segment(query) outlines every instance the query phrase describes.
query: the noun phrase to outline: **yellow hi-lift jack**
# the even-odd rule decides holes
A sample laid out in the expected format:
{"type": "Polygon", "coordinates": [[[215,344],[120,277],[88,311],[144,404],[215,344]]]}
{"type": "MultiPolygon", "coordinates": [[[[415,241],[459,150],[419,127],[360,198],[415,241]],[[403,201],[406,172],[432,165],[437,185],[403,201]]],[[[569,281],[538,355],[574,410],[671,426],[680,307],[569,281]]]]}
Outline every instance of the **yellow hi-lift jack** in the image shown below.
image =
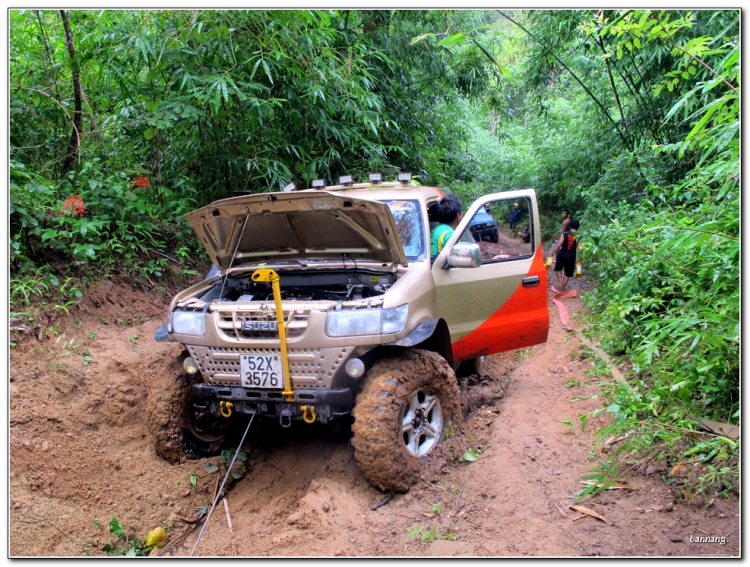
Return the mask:
{"type": "MultiPolygon", "coordinates": [[[[284,385],[284,390],[282,393],[286,402],[295,402],[296,396],[291,386],[291,380],[289,370],[288,355],[286,341],[285,323],[283,314],[278,273],[271,269],[262,268],[255,271],[252,275],[252,280],[258,282],[271,282],[276,309],[276,318],[277,318],[282,360],[282,366],[284,385]]],[[[315,422],[315,415],[314,406],[311,406],[312,419],[308,418],[307,411],[307,406],[302,408],[304,421],[310,423],[315,422]]]]}

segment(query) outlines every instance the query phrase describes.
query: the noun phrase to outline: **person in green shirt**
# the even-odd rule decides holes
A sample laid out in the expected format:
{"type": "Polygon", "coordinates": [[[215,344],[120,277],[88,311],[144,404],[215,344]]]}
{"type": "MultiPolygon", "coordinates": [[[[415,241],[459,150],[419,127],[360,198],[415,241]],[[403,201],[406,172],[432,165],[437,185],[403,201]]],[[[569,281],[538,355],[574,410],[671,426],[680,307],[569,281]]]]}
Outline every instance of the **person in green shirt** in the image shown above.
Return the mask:
{"type": "Polygon", "coordinates": [[[433,263],[437,256],[443,249],[446,243],[450,238],[463,217],[461,200],[457,197],[453,195],[449,195],[440,200],[431,207],[430,214],[431,219],[440,223],[431,230],[430,246],[431,260],[433,263]]]}

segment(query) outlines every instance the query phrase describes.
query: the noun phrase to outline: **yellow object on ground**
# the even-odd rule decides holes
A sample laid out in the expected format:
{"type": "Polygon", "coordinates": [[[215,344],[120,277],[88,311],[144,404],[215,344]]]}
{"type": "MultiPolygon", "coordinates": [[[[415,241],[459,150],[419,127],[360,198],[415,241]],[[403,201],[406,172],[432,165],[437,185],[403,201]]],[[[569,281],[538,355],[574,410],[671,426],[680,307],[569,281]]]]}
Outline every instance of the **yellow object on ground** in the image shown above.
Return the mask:
{"type": "Polygon", "coordinates": [[[146,547],[154,546],[160,543],[166,536],[166,530],[162,527],[157,527],[149,532],[146,537],[144,543],[146,547]]]}
{"type": "Polygon", "coordinates": [[[265,268],[256,270],[251,277],[253,281],[260,282],[271,282],[276,309],[281,351],[284,386],[283,394],[286,402],[291,402],[295,401],[296,397],[291,387],[284,321],[280,292],[279,277],[275,270],[265,268]]]}

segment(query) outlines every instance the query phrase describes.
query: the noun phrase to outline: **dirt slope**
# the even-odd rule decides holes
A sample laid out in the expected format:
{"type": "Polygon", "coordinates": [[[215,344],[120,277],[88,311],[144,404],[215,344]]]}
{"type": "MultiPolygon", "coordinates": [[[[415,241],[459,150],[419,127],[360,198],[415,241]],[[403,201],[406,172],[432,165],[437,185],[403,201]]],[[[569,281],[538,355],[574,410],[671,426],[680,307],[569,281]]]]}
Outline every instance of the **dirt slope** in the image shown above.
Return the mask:
{"type": "MultiPolygon", "coordinates": [[[[588,432],[575,435],[557,420],[569,420],[598,406],[591,398],[599,389],[585,373],[590,364],[577,358],[580,344],[561,329],[552,302],[549,343],[528,350],[491,356],[485,373],[461,381],[465,424],[432,455],[419,485],[374,511],[370,507],[385,496],[370,485],[359,470],[349,441],[318,425],[294,427],[286,433],[269,424],[252,432],[253,441],[245,445],[249,472],[231,484],[227,497],[234,533],[229,532],[223,507],[216,508],[198,548],[197,555],[236,556],[420,556],[725,555],[739,554],[738,499],[675,504],[672,490],[655,476],[641,476],[634,470],[624,476],[639,489],[611,491],[581,503],[605,517],[606,523],[570,510],[568,495],[580,489],[580,478],[593,465],[587,455],[591,442],[589,432],[605,422],[590,419],[588,432]],[[690,537],[726,536],[725,544],[690,543],[690,537]],[[468,448],[481,450],[475,463],[458,462],[468,448]],[[567,390],[570,379],[580,384],[567,390]]],[[[87,293],[85,302],[42,339],[27,336],[11,352],[10,406],[10,556],[52,556],[103,555],[100,547],[113,538],[106,526],[116,516],[128,535],[143,538],[153,527],[166,526],[173,541],[190,528],[180,518],[194,519],[196,507],[209,503],[219,474],[208,474],[207,460],[171,465],[157,457],[147,435],[144,412],[148,389],[159,382],[168,359],[179,353],[179,345],[153,342],[153,333],[163,321],[169,299],[162,291],[140,290],[106,280],[87,293]],[[91,353],[91,363],[83,364],[83,351],[91,353]]],[[[197,530],[165,554],[190,555],[197,530]]],[[[579,300],[566,300],[572,314],[583,307],[579,300]]],[[[222,457],[209,460],[222,465],[222,457]]]]}

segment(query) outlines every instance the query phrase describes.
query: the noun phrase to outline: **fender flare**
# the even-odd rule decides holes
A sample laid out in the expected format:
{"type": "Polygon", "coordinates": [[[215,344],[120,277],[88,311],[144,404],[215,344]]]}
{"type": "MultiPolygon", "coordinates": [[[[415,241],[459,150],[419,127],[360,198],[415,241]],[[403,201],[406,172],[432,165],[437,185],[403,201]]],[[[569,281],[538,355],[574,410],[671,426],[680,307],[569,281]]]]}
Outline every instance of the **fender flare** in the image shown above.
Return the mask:
{"type": "Polygon", "coordinates": [[[452,347],[447,324],[443,319],[438,318],[424,321],[416,326],[409,334],[398,341],[382,345],[385,346],[415,347],[436,352],[446,359],[450,365],[453,365],[452,347]]]}

